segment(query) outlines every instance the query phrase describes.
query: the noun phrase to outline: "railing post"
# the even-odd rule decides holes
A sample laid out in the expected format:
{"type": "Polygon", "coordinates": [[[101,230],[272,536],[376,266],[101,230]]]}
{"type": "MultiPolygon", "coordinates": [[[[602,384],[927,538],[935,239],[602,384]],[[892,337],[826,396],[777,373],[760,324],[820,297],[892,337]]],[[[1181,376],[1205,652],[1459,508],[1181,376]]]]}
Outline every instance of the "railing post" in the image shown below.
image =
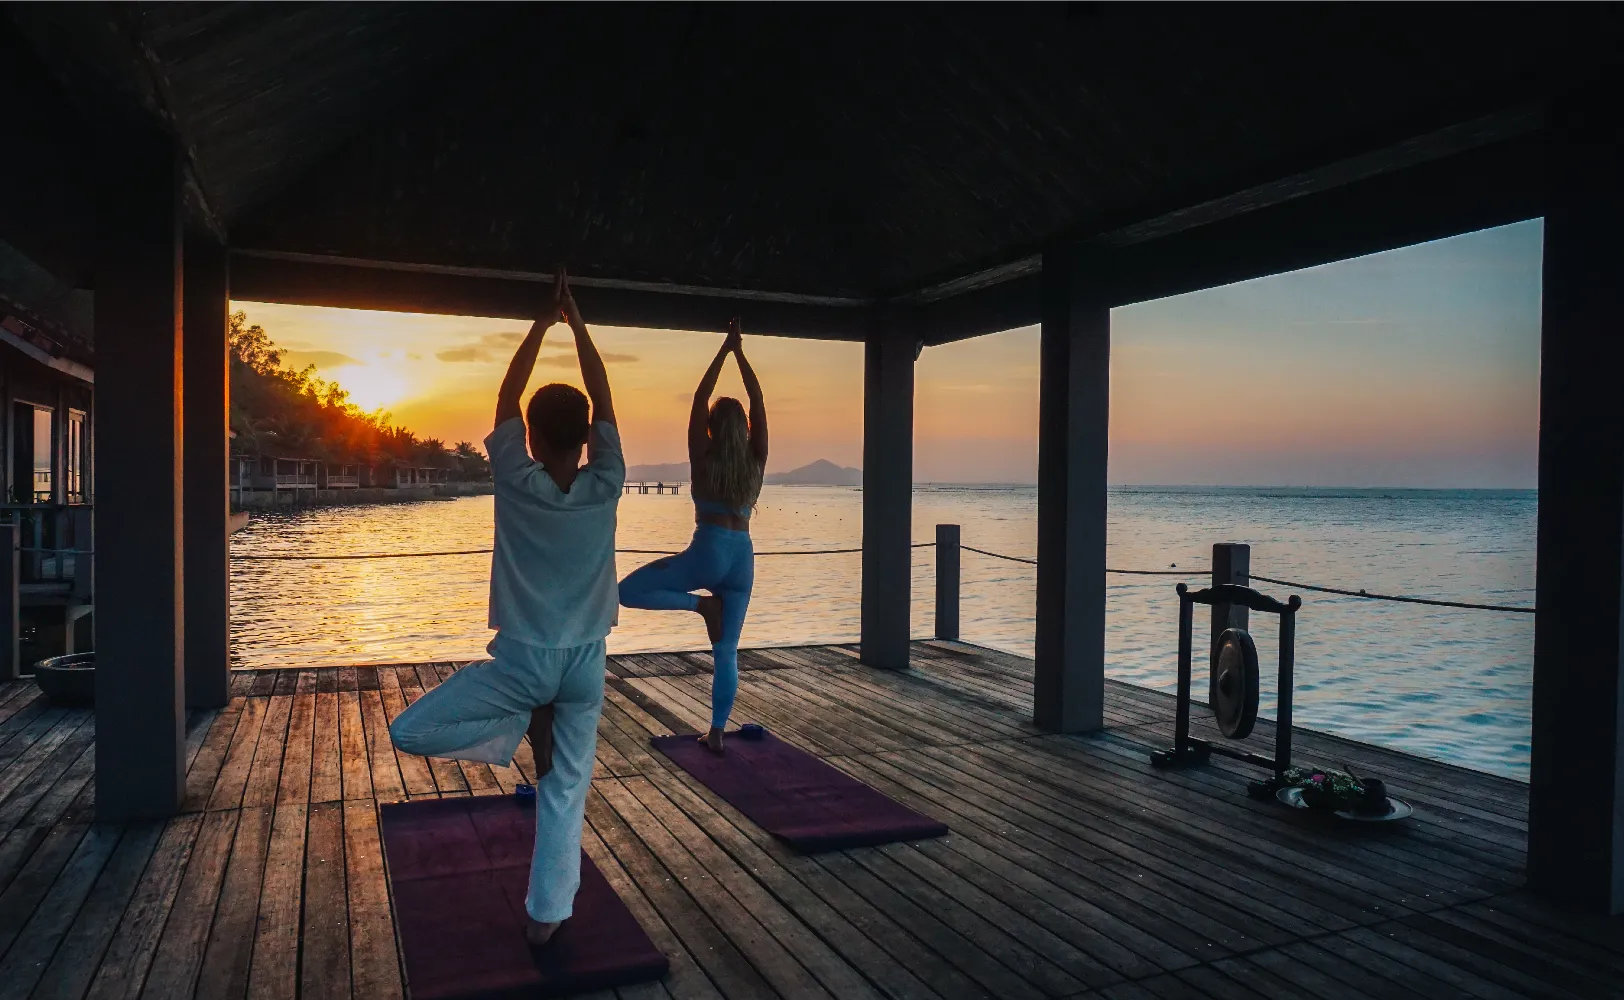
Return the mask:
{"type": "MultiPolygon", "coordinates": [[[[1217,543],[1213,545],[1211,583],[1214,587],[1227,584],[1249,586],[1249,543],[1217,543]]],[[[1209,645],[1209,705],[1216,703],[1217,663],[1218,641],[1223,632],[1230,628],[1246,629],[1248,625],[1248,609],[1244,606],[1216,602],[1212,607],[1211,638],[1209,645]]]]}
{"type": "Polygon", "coordinates": [[[94,600],[94,554],[93,507],[89,505],[76,505],[71,508],[73,546],[75,550],[75,566],[71,594],[75,601],[89,602],[94,600]]]}
{"type": "Polygon", "coordinates": [[[0,678],[15,679],[19,674],[19,642],[20,634],[19,611],[20,602],[19,573],[19,527],[15,522],[0,524],[0,603],[0,656],[0,678]]]}
{"type": "Polygon", "coordinates": [[[956,524],[937,524],[935,541],[936,553],[936,581],[935,638],[945,640],[958,640],[960,632],[960,526],[956,524]]]}

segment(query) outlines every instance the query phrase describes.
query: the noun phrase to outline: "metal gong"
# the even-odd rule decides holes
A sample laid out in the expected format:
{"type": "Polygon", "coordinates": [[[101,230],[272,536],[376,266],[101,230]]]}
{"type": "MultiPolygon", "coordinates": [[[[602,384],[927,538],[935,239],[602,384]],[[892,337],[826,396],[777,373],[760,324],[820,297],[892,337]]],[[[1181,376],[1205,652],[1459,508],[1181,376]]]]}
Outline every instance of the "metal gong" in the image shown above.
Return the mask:
{"type": "Polygon", "coordinates": [[[1259,672],[1257,651],[1248,631],[1231,627],[1222,633],[1218,643],[1217,666],[1212,707],[1215,713],[1220,731],[1228,738],[1241,739],[1247,737],[1252,730],[1257,716],[1259,697],[1259,672]]]}

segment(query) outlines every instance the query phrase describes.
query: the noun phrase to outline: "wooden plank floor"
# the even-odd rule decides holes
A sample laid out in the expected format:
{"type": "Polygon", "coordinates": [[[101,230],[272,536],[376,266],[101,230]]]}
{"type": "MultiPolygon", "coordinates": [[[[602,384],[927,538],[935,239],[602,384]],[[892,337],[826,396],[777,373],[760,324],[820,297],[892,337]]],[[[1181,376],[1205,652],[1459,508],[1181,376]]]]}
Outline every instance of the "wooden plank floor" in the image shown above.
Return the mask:
{"type": "MultiPolygon", "coordinates": [[[[1624,921],[1574,916],[1521,893],[1526,801],[1524,785],[1300,731],[1299,759],[1366,768],[1418,807],[1415,821],[1388,830],[1326,824],[1244,796],[1245,769],[1225,763],[1170,775],[1149,768],[1145,751],[1170,739],[1171,699],[1122,684],[1108,686],[1108,731],[1086,738],[1041,735],[1027,723],[1031,662],[968,645],[918,642],[911,671],[887,674],[861,667],[848,646],[745,650],[736,720],[756,721],[952,828],[948,838],[807,857],[791,854],[646,747],[650,735],[697,729],[709,713],[706,655],[646,654],[613,657],[584,845],[673,964],[666,981],[618,992],[626,1000],[699,997],[1098,998],[1601,997],[1624,990],[1624,921]]],[[[50,707],[29,684],[0,685],[0,998],[403,997],[404,991],[378,837],[375,803],[399,798],[504,793],[531,774],[527,748],[510,769],[430,761],[395,752],[386,723],[456,667],[442,663],[237,673],[229,707],[191,720],[186,810],[170,821],[117,827],[94,824],[92,713],[50,707]]]]}

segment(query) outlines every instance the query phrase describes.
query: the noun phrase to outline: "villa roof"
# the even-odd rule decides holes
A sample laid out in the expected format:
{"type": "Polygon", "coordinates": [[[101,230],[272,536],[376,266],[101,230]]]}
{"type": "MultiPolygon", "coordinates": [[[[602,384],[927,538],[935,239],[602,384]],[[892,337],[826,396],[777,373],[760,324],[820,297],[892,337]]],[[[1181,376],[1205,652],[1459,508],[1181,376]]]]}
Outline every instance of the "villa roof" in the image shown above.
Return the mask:
{"type": "Polygon", "coordinates": [[[64,372],[86,382],[94,382],[94,355],[91,345],[66,327],[0,293],[0,341],[9,344],[43,364],[64,372]]]}

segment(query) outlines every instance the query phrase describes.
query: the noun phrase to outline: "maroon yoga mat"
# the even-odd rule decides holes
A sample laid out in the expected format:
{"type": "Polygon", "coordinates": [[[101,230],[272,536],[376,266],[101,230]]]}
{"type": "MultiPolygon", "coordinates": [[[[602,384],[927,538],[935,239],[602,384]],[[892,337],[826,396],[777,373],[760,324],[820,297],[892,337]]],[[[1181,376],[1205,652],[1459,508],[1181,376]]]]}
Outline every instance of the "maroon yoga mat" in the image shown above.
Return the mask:
{"type": "Polygon", "coordinates": [[[380,825],[411,1000],[463,1000],[567,995],[658,979],[668,971],[668,963],[592,861],[582,852],[581,884],[572,915],[543,949],[532,949],[525,938],[524,907],[535,827],[534,806],[504,795],[380,804],[380,825]]]}
{"type": "Polygon", "coordinates": [[[652,742],[663,754],[766,831],[800,851],[810,853],[939,836],[948,832],[946,825],[915,812],[808,753],[767,733],[753,741],[732,733],[725,738],[725,755],[714,754],[690,735],[655,737],[652,742]]]}

